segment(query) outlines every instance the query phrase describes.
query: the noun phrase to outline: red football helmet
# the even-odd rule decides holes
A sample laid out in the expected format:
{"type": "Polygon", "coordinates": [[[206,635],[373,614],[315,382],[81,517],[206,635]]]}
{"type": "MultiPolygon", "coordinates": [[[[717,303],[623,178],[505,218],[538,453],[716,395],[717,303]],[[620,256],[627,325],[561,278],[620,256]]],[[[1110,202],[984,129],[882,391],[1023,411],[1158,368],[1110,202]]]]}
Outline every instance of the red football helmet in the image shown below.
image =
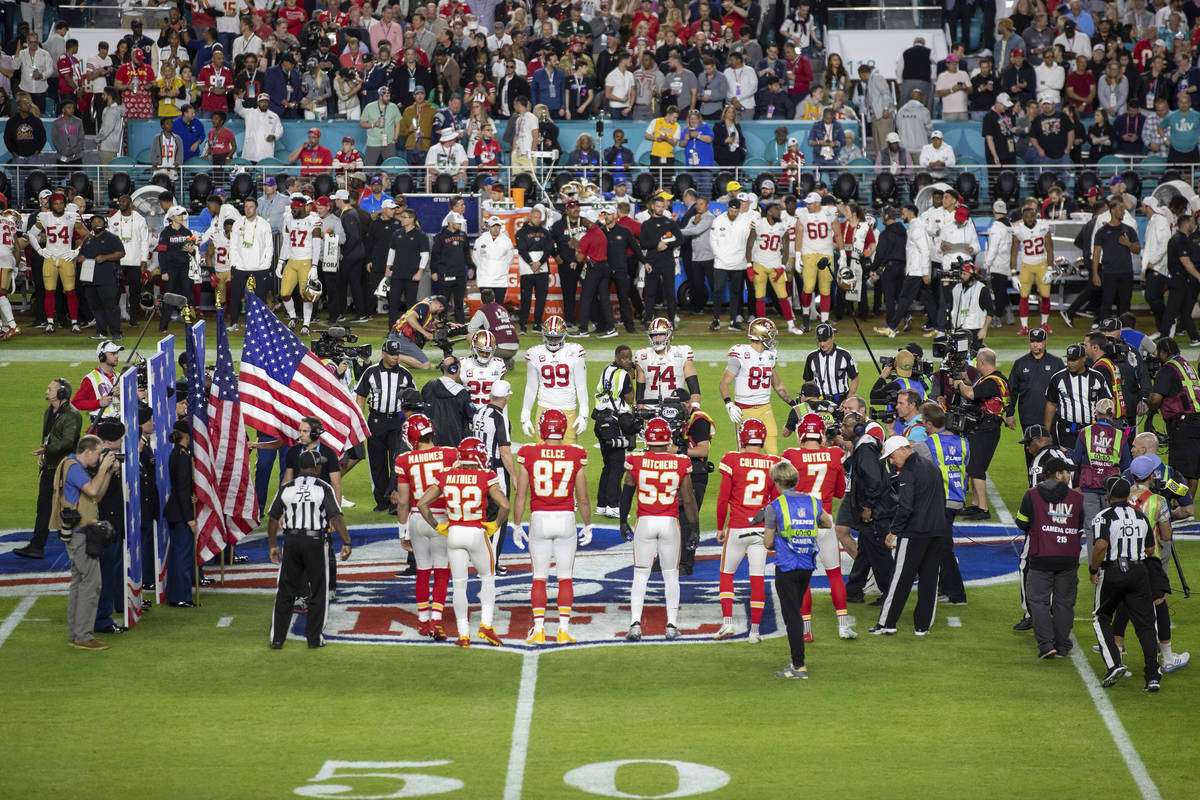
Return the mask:
{"type": "Polygon", "coordinates": [[[557,439],[563,439],[568,426],[567,416],[560,409],[548,409],[540,415],[538,426],[540,438],[544,440],[557,439]]]}
{"type": "Polygon", "coordinates": [[[655,417],[648,421],[644,430],[644,438],[647,445],[665,445],[671,443],[671,432],[670,427],[666,420],[660,417],[655,417]]]}
{"type": "Polygon", "coordinates": [[[812,413],[804,414],[798,429],[800,440],[813,439],[821,440],[824,436],[825,430],[825,423],[819,415],[812,413]]]}
{"type": "Polygon", "coordinates": [[[477,362],[481,365],[486,365],[492,357],[497,345],[496,337],[491,331],[485,330],[479,330],[471,337],[471,348],[477,362]]]}
{"type": "Polygon", "coordinates": [[[767,429],[764,422],[754,418],[747,418],[742,423],[739,432],[739,440],[740,446],[744,447],[752,445],[756,445],[760,446],[764,445],[767,435],[767,429]]]}
{"type": "Polygon", "coordinates": [[[478,466],[482,467],[486,466],[487,460],[487,455],[484,443],[482,440],[476,437],[467,437],[460,442],[457,448],[458,458],[459,461],[474,461],[478,466]]]}
{"type": "Polygon", "coordinates": [[[567,327],[564,318],[558,315],[552,315],[546,319],[543,328],[543,340],[546,347],[550,352],[556,352],[562,348],[565,343],[567,327]]]}
{"type": "Polygon", "coordinates": [[[433,433],[433,428],[430,419],[426,416],[422,414],[412,414],[407,417],[403,427],[403,432],[407,441],[412,449],[416,447],[422,437],[433,433]]]}

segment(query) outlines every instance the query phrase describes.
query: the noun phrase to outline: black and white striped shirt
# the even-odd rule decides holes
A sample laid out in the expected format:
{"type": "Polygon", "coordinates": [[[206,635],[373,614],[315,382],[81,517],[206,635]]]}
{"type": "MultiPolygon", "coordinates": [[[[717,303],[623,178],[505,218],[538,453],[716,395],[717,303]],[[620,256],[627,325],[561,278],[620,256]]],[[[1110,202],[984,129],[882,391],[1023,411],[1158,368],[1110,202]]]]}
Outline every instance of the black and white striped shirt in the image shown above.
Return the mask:
{"type": "Polygon", "coordinates": [[[1045,473],[1044,463],[1053,458],[1057,458],[1069,465],[1073,465],[1072,455],[1057,447],[1051,445],[1035,454],[1028,470],[1030,488],[1034,487],[1043,480],[1049,479],[1051,476],[1045,473]]]}
{"type": "Polygon", "coordinates": [[[268,515],[273,519],[280,520],[280,527],[285,530],[325,531],[333,518],[342,516],[340,505],[331,486],[319,478],[309,475],[301,475],[280,488],[268,515]]]}
{"type": "Polygon", "coordinates": [[[824,397],[839,403],[849,392],[850,381],[859,375],[853,356],[846,350],[836,346],[827,354],[818,348],[807,356],[804,369],[803,381],[816,381],[824,397]]]}
{"type": "Polygon", "coordinates": [[[1104,564],[1113,563],[1122,558],[1137,562],[1143,561],[1147,556],[1147,551],[1154,547],[1151,525],[1143,513],[1124,502],[1103,509],[1093,520],[1093,537],[1095,541],[1103,540],[1109,543],[1105,558],[1104,564]]]}
{"type": "Polygon", "coordinates": [[[475,412],[471,426],[471,433],[483,441],[489,458],[488,467],[496,471],[503,481],[507,481],[500,452],[502,447],[511,446],[510,429],[509,421],[502,410],[493,405],[489,404],[480,408],[475,412]]]}
{"type": "Polygon", "coordinates": [[[410,372],[399,364],[390,370],[377,363],[366,368],[361,377],[356,388],[357,395],[366,398],[372,413],[378,414],[393,415],[400,413],[403,394],[408,389],[415,388],[415,382],[410,372]]]}
{"type": "Polygon", "coordinates": [[[1090,424],[1094,421],[1093,406],[1096,401],[1103,398],[1111,398],[1111,390],[1101,373],[1090,368],[1077,375],[1071,373],[1069,368],[1062,368],[1051,377],[1047,392],[1047,401],[1057,405],[1057,419],[1063,422],[1082,426],[1090,424]]]}

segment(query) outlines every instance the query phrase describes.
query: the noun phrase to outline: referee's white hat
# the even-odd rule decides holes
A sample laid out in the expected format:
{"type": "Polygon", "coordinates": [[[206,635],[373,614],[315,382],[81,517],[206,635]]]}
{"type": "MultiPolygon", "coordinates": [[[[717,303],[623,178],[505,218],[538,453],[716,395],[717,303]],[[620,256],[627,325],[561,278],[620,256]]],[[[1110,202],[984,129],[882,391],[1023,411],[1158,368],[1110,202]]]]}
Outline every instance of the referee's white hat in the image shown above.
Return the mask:
{"type": "Polygon", "coordinates": [[[512,385],[506,380],[501,379],[492,383],[491,392],[491,397],[495,398],[508,397],[512,395],[512,385]]]}

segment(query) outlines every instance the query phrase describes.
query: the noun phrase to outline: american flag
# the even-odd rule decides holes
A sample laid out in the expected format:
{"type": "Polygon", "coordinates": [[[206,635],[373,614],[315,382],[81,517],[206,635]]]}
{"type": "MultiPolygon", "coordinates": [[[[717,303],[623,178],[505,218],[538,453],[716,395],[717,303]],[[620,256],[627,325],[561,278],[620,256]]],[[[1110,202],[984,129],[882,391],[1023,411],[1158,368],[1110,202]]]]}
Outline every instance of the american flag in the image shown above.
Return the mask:
{"type": "Polygon", "coordinates": [[[206,396],[202,389],[206,381],[204,362],[204,326],[202,322],[188,328],[187,344],[189,391],[188,400],[191,422],[198,539],[198,561],[203,562],[218,555],[227,544],[239,541],[258,525],[259,513],[249,463],[249,448],[223,313],[219,309],[217,317],[217,358],[211,389],[206,396]]]}
{"type": "Polygon", "coordinates": [[[320,439],[340,455],[368,437],[369,433],[365,419],[353,396],[329,369],[289,330],[271,312],[263,300],[250,293],[246,298],[247,322],[240,368],[241,390],[246,420],[251,427],[265,434],[291,442],[298,441],[300,423],[303,417],[313,416],[322,420],[325,431],[320,439]]]}

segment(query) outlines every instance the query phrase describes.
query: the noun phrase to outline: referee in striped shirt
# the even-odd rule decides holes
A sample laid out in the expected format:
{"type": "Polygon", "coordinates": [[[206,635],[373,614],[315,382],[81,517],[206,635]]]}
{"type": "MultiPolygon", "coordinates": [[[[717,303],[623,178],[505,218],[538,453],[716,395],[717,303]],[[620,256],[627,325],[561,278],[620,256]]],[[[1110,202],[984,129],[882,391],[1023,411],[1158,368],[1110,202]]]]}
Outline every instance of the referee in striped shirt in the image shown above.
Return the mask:
{"type": "Polygon", "coordinates": [[[399,361],[401,346],[399,340],[389,339],[382,344],[380,362],[364,369],[356,388],[357,401],[367,420],[371,434],[367,442],[367,456],[376,512],[397,513],[390,498],[397,485],[393,467],[395,459],[403,450],[403,425],[402,400],[406,390],[416,388],[413,376],[399,361]]]}
{"type": "Polygon", "coordinates": [[[310,588],[306,626],[308,648],[324,647],[323,630],[328,602],[329,549],[326,545],[326,531],[331,524],[342,539],[341,561],[347,560],[351,552],[350,540],[338,499],[332,486],[319,478],[327,458],[317,449],[305,449],[298,456],[299,476],[281,486],[269,511],[268,532],[269,556],[272,563],[281,564],[270,639],[271,649],[281,649],[289,630],[295,600],[307,583],[310,588]],[[276,535],[283,529],[285,546],[281,557],[276,535]]]}
{"type": "Polygon", "coordinates": [[[835,339],[836,329],[828,323],[822,323],[815,328],[819,348],[808,354],[805,364],[803,378],[805,382],[812,381],[816,382],[823,397],[830,400],[836,404],[846,397],[856,393],[859,382],[859,375],[855,361],[851,354],[846,350],[837,346],[835,339]]]}
{"type": "Polygon", "coordinates": [[[1111,390],[1100,372],[1088,367],[1085,347],[1081,344],[1072,344],[1067,348],[1066,355],[1067,366],[1054,374],[1049,381],[1045,410],[1044,425],[1052,434],[1055,442],[1059,447],[1070,452],[1074,447],[1078,432],[1095,421],[1093,410],[1096,401],[1103,398],[1111,398],[1111,390]]]}

